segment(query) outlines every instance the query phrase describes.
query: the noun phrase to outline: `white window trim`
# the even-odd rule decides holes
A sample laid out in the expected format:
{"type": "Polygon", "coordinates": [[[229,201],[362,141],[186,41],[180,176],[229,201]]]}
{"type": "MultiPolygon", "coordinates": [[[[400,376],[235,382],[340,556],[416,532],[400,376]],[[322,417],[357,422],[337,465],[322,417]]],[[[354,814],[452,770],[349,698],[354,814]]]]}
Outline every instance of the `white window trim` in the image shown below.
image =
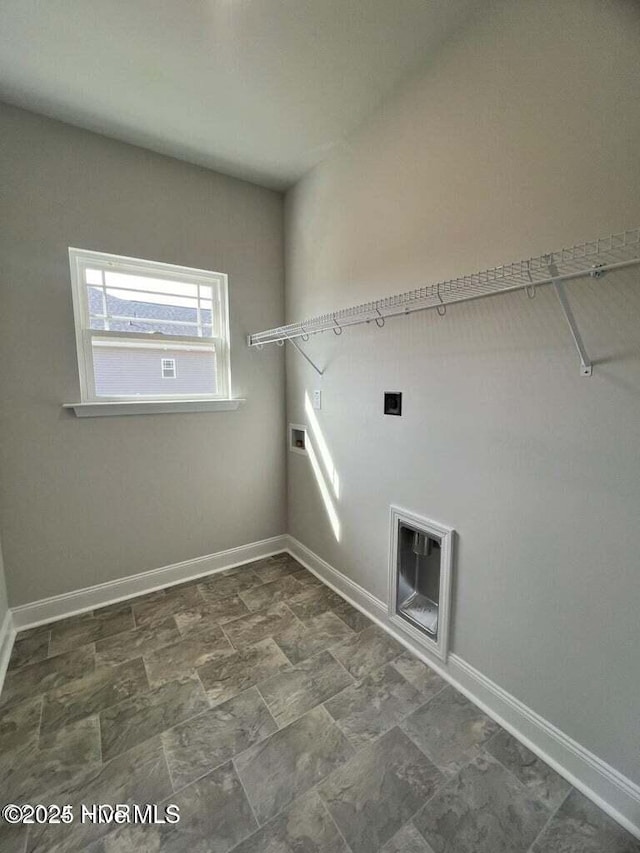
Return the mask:
{"type": "Polygon", "coordinates": [[[237,409],[243,401],[232,397],[230,370],[230,336],[228,302],[228,278],[226,274],[70,247],[69,255],[81,398],[80,403],[66,403],[63,407],[73,409],[78,416],[87,416],[197,411],[225,411],[237,409]],[[149,341],[149,334],[121,333],[87,329],[89,312],[84,271],[87,267],[104,269],[112,266],[123,272],[148,275],[151,269],[154,277],[190,283],[215,284],[219,296],[220,326],[221,338],[205,338],[182,336],[176,341],[169,335],[153,334],[154,343],[183,344],[186,338],[195,350],[208,344],[215,347],[221,366],[218,372],[219,394],[205,394],[137,395],[129,397],[98,397],[95,392],[91,342],[93,338],[110,338],[149,341]]]}

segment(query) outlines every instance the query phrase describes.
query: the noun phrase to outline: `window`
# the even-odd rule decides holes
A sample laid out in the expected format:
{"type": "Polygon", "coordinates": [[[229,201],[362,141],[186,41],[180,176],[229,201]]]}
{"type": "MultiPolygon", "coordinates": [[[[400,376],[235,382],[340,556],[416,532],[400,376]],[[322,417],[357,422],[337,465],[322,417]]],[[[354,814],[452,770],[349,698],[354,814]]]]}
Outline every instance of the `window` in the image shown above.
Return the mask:
{"type": "Polygon", "coordinates": [[[226,399],[230,396],[229,340],[227,297],[227,278],[224,274],[69,248],[82,403],[116,401],[209,400],[226,399]]]}
{"type": "Polygon", "coordinates": [[[176,379],[176,360],[171,358],[164,358],[161,361],[162,379],[176,379]]]}

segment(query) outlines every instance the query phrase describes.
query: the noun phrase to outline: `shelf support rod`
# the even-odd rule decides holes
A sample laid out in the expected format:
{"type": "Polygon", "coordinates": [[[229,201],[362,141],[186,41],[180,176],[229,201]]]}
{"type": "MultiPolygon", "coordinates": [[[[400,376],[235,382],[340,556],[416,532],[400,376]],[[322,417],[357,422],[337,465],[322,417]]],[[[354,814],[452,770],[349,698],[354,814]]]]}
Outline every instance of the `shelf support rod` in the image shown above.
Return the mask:
{"type": "Polygon", "coordinates": [[[581,365],[580,370],[580,374],[586,377],[592,375],[592,363],[587,353],[564,287],[564,283],[556,278],[559,274],[555,262],[549,263],[549,271],[552,278],[552,283],[560,304],[562,308],[580,358],[581,365]]]}
{"type": "Polygon", "coordinates": [[[306,353],[305,353],[296,340],[287,336],[287,339],[311,366],[321,377],[323,375],[324,371],[318,367],[306,353]]]}

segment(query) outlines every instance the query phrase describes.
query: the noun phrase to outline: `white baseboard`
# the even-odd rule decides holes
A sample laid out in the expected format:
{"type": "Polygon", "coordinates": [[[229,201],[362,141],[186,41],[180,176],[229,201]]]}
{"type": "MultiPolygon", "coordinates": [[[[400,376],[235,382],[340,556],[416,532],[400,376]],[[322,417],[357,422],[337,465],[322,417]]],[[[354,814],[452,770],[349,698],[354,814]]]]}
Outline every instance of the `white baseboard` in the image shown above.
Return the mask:
{"type": "Polygon", "coordinates": [[[450,654],[446,663],[436,658],[418,643],[413,636],[390,622],[386,603],[376,597],[337,570],[293,537],[289,536],[287,550],[299,561],[347,600],[377,623],[459,690],[580,791],[636,837],[640,839],[640,787],[559,729],[491,680],[454,653],[450,654]]]}
{"type": "Polygon", "coordinates": [[[0,627],[0,692],[1,694],[15,637],[15,630],[11,612],[9,609],[5,614],[4,618],[0,627]]]}
{"type": "Polygon", "coordinates": [[[54,621],[183,582],[219,572],[287,550],[288,536],[282,535],[174,564],[18,606],[11,609],[15,629],[21,630],[54,621]]]}

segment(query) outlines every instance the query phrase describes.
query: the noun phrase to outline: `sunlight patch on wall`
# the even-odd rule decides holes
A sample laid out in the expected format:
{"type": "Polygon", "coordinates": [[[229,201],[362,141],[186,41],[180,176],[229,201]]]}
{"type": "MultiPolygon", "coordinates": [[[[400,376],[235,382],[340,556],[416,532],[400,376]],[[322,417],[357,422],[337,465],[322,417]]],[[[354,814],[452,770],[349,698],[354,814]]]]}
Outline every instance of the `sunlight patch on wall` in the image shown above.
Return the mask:
{"type": "Polygon", "coordinates": [[[336,541],[340,542],[340,522],[334,505],[324,476],[321,469],[315,450],[311,441],[307,441],[307,451],[320,492],[336,541]]]}
{"type": "Polygon", "coordinates": [[[324,466],[327,478],[337,499],[340,497],[340,479],[334,464],[330,451],[307,392],[305,392],[305,410],[310,428],[314,439],[317,445],[319,454],[324,466]]]}

